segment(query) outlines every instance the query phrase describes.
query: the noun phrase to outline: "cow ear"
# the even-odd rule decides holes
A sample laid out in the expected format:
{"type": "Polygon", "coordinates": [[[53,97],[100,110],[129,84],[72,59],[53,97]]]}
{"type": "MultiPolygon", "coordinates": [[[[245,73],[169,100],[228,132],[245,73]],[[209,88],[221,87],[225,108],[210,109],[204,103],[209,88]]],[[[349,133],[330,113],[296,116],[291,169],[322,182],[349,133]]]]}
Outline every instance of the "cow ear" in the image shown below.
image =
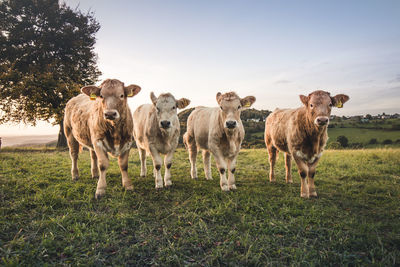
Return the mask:
{"type": "Polygon", "coordinates": [[[340,108],[342,108],[344,103],[348,101],[349,100],[349,96],[343,94],[339,94],[333,97],[331,97],[332,102],[333,106],[340,108]]]}
{"type": "Polygon", "coordinates": [[[131,84],[133,85],[131,85],[124,87],[124,90],[125,96],[130,97],[132,97],[136,95],[141,91],[141,87],[137,85],[131,84]]]}
{"type": "Polygon", "coordinates": [[[246,96],[245,98],[241,98],[240,101],[242,107],[245,108],[249,108],[256,100],[257,99],[253,96],[246,96]]]}
{"type": "Polygon", "coordinates": [[[190,100],[185,98],[180,98],[182,99],[177,100],[177,108],[182,109],[186,107],[190,104],[191,101],[190,100]]]}
{"type": "Polygon", "coordinates": [[[308,104],[309,97],[308,97],[304,95],[299,95],[301,101],[306,107],[308,104]]]}
{"type": "Polygon", "coordinates": [[[89,96],[91,100],[95,100],[96,98],[100,96],[100,94],[101,88],[93,85],[89,85],[91,86],[86,86],[81,88],[81,92],[89,96]]]}
{"type": "Polygon", "coordinates": [[[222,94],[220,93],[222,92],[218,92],[216,96],[217,103],[220,104],[222,94]]]}
{"type": "Polygon", "coordinates": [[[151,92],[150,95],[151,100],[154,105],[156,105],[157,101],[157,98],[153,92],[151,92]]]}

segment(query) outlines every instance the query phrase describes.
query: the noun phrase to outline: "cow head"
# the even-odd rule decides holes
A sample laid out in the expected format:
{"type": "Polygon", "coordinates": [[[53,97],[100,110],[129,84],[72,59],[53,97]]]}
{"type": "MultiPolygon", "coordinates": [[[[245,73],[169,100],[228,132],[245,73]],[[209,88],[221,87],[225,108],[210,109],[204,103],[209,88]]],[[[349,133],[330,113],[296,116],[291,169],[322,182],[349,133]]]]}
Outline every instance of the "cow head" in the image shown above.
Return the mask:
{"type": "Polygon", "coordinates": [[[172,94],[168,93],[159,95],[160,96],[156,97],[153,92],[151,92],[150,97],[156,111],[156,115],[158,123],[159,128],[166,130],[171,129],[169,128],[179,127],[179,125],[174,125],[177,121],[177,108],[182,109],[190,104],[190,100],[183,98],[176,100],[172,94]]]}
{"type": "Polygon", "coordinates": [[[257,99],[253,96],[248,96],[244,98],[240,98],[235,92],[229,92],[222,95],[219,91],[216,96],[216,99],[219,105],[221,110],[221,114],[223,121],[224,128],[229,130],[233,130],[237,127],[240,120],[240,114],[242,110],[250,107],[257,99]]]}
{"type": "Polygon", "coordinates": [[[126,109],[127,101],[127,97],[132,97],[140,92],[141,88],[136,85],[123,86],[125,84],[115,79],[107,79],[98,87],[93,85],[82,87],[81,92],[89,96],[91,100],[97,101],[101,101],[102,111],[103,109],[103,115],[106,120],[116,120],[120,118],[120,114],[126,109]]]}
{"type": "Polygon", "coordinates": [[[337,107],[341,108],[345,102],[349,101],[349,96],[343,94],[339,94],[333,97],[331,97],[329,92],[319,90],[313,92],[307,96],[300,95],[300,99],[305,106],[307,110],[307,115],[308,119],[314,123],[318,127],[322,127],[328,124],[332,108],[337,107]]]}

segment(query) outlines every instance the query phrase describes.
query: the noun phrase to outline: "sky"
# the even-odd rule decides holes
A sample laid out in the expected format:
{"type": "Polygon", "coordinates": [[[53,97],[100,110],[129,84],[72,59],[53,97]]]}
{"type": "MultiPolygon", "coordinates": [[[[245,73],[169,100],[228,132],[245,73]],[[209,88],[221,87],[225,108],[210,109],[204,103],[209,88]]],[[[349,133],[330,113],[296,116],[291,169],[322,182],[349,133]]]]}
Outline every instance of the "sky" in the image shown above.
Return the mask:
{"type": "MultiPolygon", "coordinates": [[[[332,115],[353,115],[387,113],[400,113],[400,1],[377,0],[347,1],[305,1],[201,0],[126,0],[65,0],[66,4],[83,12],[92,11],[100,24],[95,50],[98,55],[98,65],[103,74],[99,79],[117,78],[127,85],[133,83],[142,87],[142,91],[128,102],[132,111],[141,104],[150,102],[150,92],[154,91],[156,95],[169,91],[177,98],[186,97],[192,101],[189,107],[201,105],[216,106],[215,96],[217,92],[235,91],[242,97],[253,95],[258,99],[253,107],[258,109],[293,108],[301,106],[298,94],[308,94],[315,90],[327,90],[333,95],[343,93],[351,97],[342,109],[334,109],[332,115]]],[[[0,134],[7,135],[44,134],[57,133],[59,128],[40,122],[37,127],[28,127],[21,125],[0,125],[0,134]]]]}

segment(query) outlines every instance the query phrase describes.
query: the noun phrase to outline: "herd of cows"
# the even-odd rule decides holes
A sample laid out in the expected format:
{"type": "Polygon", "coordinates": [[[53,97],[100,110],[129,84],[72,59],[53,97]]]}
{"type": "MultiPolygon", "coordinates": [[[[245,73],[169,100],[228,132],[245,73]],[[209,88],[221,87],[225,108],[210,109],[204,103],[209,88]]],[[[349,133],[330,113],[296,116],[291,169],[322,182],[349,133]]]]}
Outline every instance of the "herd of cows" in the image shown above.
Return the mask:
{"type": "MultiPolygon", "coordinates": [[[[98,178],[96,198],[104,197],[106,188],[106,171],[109,165],[108,154],[117,157],[122,176],[122,184],[126,190],[133,190],[132,183],[127,173],[129,152],[134,138],[138,148],[141,164],[140,176],[146,176],[146,155],[150,154],[153,161],[155,184],[156,188],[172,186],[170,170],[174,153],[178,145],[180,126],[176,109],[182,109],[190,104],[190,100],[183,98],[178,100],[170,93],[162,94],[157,97],[154,93],[150,94],[152,104],[141,105],[132,114],[127,103],[127,97],[133,97],[142,90],[138,85],[125,86],[121,81],[114,79],[107,79],[99,86],[86,86],[81,89],[82,94],[70,99],[65,108],[64,127],[72,162],[71,174],[74,181],[80,177],[77,162],[79,152],[84,145],[91,151],[91,173],[93,178],[98,178]],[[165,166],[164,180],[162,179],[161,168],[163,161],[165,166]],[[165,155],[163,160],[161,155],[165,155]]],[[[315,91],[307,96],[299,95],[303,106],[296,109],[277,109],[266,119],[265,140],[269,156],[270,168],[270,182],[275,181],[274,168],[278,151],[285,152],[286,182],[292,184],[291,169],[291,159],[296,162],[301,179],[301,197],[307,198],[317,196],[314,184],[315,169],[324,149],[327,139],[327,128],[332,107],[341,107],[350,98],[342,93],[332,97],[327,91],[315,91]]],[[[212,179],[211,170],[211,154],[213,155],[220,175],[220,186],[223,191],[236,190],[235,179],[236,161],[245,132],[240,116],[242,110],[251,106],[256,100],[255,96],[239,97],[234,91],[223,94],[217,92],[216,99],[219,107],[197,107],[190,115],[187,122],[187,131],[182,138],[188,152],[191,166],[191,176],[194,180],[198,177],[196,165],[197,152],[201,148],[206,179],[212,179]]]]}

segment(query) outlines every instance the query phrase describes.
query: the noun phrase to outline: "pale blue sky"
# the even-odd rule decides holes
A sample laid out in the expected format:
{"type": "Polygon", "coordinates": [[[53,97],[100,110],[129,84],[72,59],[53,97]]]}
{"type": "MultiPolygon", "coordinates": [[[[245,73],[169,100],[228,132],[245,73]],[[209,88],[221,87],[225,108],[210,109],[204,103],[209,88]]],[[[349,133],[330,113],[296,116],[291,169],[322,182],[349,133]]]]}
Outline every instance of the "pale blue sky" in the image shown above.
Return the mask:
{"type": "MultiPolygon", "coordinates": [[[[103,74],[101,79],[116,78],[126,83],[136,83],[142,87],[142,92],[130,102],[132,110],[142,103],[149,103],[149,93],[153,90],[156,94],[169,91],[178,98],[185,97],[193,100],[190,106],[205,105],[216,106],[215,96],[218,91],[235,90],[240,96],[253,95],[257,97],[256,108],[273,110],[277,107],[300,107],[299,94],[307,94],[320,88],[335,93],[347,93],[352,99],[341,109],[335,109],[333,114],[342,115],[389,113],[400,112],[400,1],[255,1],[232,1],[224,0],[204,1],[184,0],[176,1],[162,0],[158,1],[146,0],[137,1],[67,0],[68,5],[85,11],[92,10],[101,25],[97,38],[96,51],[99,57],[99,67],[103,74]]],[[[0,126],[0,133],[20,131],[34,133],[57,132],[59,128],[52,128],[41,124],[40,128],[0,126]]]]}

